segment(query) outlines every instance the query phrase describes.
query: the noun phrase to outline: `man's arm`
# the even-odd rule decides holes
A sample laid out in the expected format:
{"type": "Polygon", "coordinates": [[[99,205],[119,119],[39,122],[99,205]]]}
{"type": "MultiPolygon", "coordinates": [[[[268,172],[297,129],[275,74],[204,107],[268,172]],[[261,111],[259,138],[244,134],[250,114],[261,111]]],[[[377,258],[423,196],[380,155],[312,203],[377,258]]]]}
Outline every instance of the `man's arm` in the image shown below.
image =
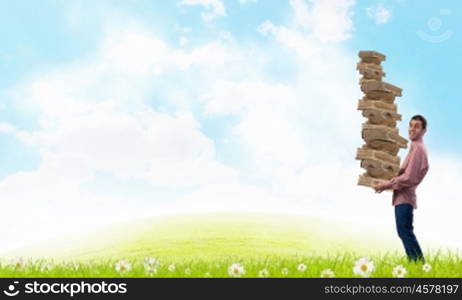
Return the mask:
{"type": "Polygon", "coordinates": [[[421,148],[417,148],[411,157],[409,162],[405,170],[400,169],[399,175],[384,183],[382,187],[385,189],[389,189],[398,190],[405,188],[414,186],[419,184],[422,180],[427,170],[424,170],[425,166],[423,165],[425,157],[425,153],[421,148]]]}

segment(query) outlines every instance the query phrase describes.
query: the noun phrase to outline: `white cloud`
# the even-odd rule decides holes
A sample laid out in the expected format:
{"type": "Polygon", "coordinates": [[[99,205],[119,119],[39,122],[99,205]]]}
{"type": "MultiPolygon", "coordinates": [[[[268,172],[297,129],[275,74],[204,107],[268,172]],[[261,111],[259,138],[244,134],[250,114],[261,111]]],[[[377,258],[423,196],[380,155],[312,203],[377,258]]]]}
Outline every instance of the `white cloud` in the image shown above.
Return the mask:
{"type": "Polygon", "coordinates": [[[269,21],[263,22],[257,29],[262,35],[274,37],[278,42],[304,56],[310,56],[322,53],[326,47],[331,47],[326,42],[340,42],[350,38],[353,30],[352,15],[352,8],[355,2],[350,0],[320,1],[292,0],[290,2],[293,14],[293,23],[286,25],[276,25],[269,21]]]}
{"type": "Polygon", "coordinates": [[[184,70],[192,65],[215,66],[225,63],[232,58],[223,47],[215,43],[194,49],[189,53],[171,49],[164,43],[144,33],[136,32],[126,32],[111,37],[104,42],[100,53],[95,59],[83,63],[57,69],[21,87],[29,106],[35,107],[40,113],[40,123],[44,128],[19,136],[26,142],[37,146],[44,157],[60,157],[62,162],[76,160],[96,171],[108,172],[122,178],[139,177],[162,185],[175,186],[191,186],[234,175],[233,171],[215,161],[216,150],[213,142],[200,131],[200,125],[189,111],[180,111],[172,115],[158,112],[144,105],[149,93],[149,84],[164,72],[171,69],[184,70]],[[200,163],[203,167],[197,168],[200,163]]]}
{"type": "Polygon", "coordinates": [[[355,2],[354,0],[333,0],[329,1],[315,0],[292,0],[290,1],[295,17],[295,26],[310,31],[314,37],[322,41],[341,41],[351,37],[351,32],[353,29],[353,23],[351,19],[352,13],[352,8],[355,2]]]}
{"type": "MultiPolygon", "coordinates": [[[[184,70],[193,65],[202,65],[214,68],[232,59],[228,52],[217,43],[210,44],[194,49],[189,53],[171,49],[164,43],[144,33],[136,32],[126,32],[110,37],[105,41],[99,54],[93,59],[62,67],[41,76],[35,80],[26,83],[15,91],[17,99],[26,99],[27,104],[22,101],[20,105],[35,108],[39,113],[40,130],[19,135],[23,141],[34,144],[39,147],[42,154],[53,153],[62,157],[79,157],[97,170],[111,172],[121,177],[141,176],[159,180],[175,185],[175,181],[172,177],[159,175],[165,170],[172,174],[172,168],[164,168],[171,164],[179,167],[176,172],[186,179],[189,173],[184,168],[195,169],[199,158],[206,166],[208,159],[214,160],[215,152],[213,142],[200,132],[200,126],[190,112],[179,112],[174,116],[155,111],[143,105],[150,92],[149,85],[163,72],[171,69],[184,70]],[[120,146],[120,139],[128,141],[120,146]],[[133,151],[137,151],[135,155],[130,155],[133,151]],[[127,108],[132,113],[126,113],[127,108]]],[[[229,174],[226,168],[222,168],[216,163],[209,163],[209,168],[200,169],[203,174],[214,168],[221,174],[229,174]]],[[[187,185],[194,185],[201,180],[197,173],[187,185]]]]}
{"type": "MultiPolygon", "coordinates": [[[[202,132],[201,125],[192,113],[177,103],[171,103],[173,112],[163,112],[145,105],[153,94],[152,84],[170,72],[183,72],[194,66],[211,72],[236,58],[224,46],[217,42],[203,45],[188,52],[172,48],[148,33],[131,28],[108,35],[95,54],[70,64],[59,66],[12,88],[7,94],[18,111],[25,110],[37,112],[38,126],[30,131],[19,131],[12,125],[5,123],[0,124],[0,131],[15,134],[17,138],[35,148],[42,155],[38,170],[13,174],[0,181],[0,192],[3,202],[2,210],[10,212],[8,218],[2,218],[0,223],[4,227],[15,223],[14,233],[16,237],[11,239],[12,244],[38,238],[45,239],[51,235],[68,230],[126,219],[145,214],[167,199],[160,198],[148,199],[144,197],[148,190],[140,190],[128,199],[101,194],[96,177],[97,173],[109,174],[121,182],[136,180],[147,183],[152,190],[167,189],[178,192],[205,184],[217,183],[237,177],[237,170],[218,161],[215,143],[202,132]],[[86,223],[81,224],[83,215],[86,223]],[[29,229],[35,223],[40,225],[29,229]],[[41,237],[37,231],[45,233],[41,237]]],[[[118,187],[114,187],[113,194],[117,195],[118,187]]]]}
{"type": "Polygon", "coordinates": [[[0,122],[0,133],[12,133],[16,131],[16,128],[12,125],[8,123],[4,122],[0,122]]]}
{"type": "Polygon", "coordinates": [[[273,36],[278,42],[283,44],[287,47],[292,49],[303,55],[309,56],[315,53],[320,51],[320,46],[315,39],[311,36],[295,30],[282,26],[277,26],[270,22],[266,21],[259,26],[257,30],[263,35],[268,36],[273,36]]]}
{"type": "Polygon", "coordinates": [[[259,1],[257,0],[238,0],[240,4],[241,3],[243,4],[250,3],[256,3],[259,1]]]}
{"type": "Polygon", "coordinates": [[[290,87],[280,84],[272,85],[259,82],[240,82],[216,81],[208,94],[204,95],[203,100],[205,104],[205,115],[217,115],[236,114],[240,116],[240,120],[233,129],[231,137],[241,144],[247,145],[252,154],[252,162],[259,171],[266,172],[275,167],[279,168],[294,167],[304,163],[306,152],[300,134],[294,126],[294,112],[296,108],[296,98],[290,87]]]}
{"type": "Polygon", "coordinates": [[[183,36],[182,37],[181,36],[179,40],[179,44],[182,48],[183,47],[187,45],[189,41],[188,38],[187,38],[183,36]]]}
{"type": "Polygon", "coordinates": [[[202,13],[202,17],[205,22],[209,22],[216,18],[220,16],[226,16],[226,9],[224,3],[220,0],[183,0],[177,5],[181,6],[185,6],[198,5],[205,7],[207,11],[207,12],[202,13]]]}
{"type": "MultiPolygon", "coordinates": [[[[329,184],[328,179],[317,175],[324,166],[331,171],[329,161],[339,161],[338,168],[351,168],[352,164],[351,160],[357,147],[361,146],[359,131],[361,120],[360,114],[353,108],[353,102],[361,96],[357,83],[357,76],[354,66],[356,62],[355,58],[346,53],[334,43],[325,43],[317,35],[316,30],[321,24],[314,25],[317,21],[310,19],[320,9],[315,6],[321,4],[313,1],[310,8],[306,1],[291,1],[292,6],[296,21],[293,27],[277,25],[267,21],[260,25],[258,29],[263,35],[274,38],[281,46],[293,51],[295,61],[298,66],[297,75],[289,89],[291,95],[283,98],[290,110],[285,119],[294,127],[290,131],[298,136],[302,143],[303,147],[299,147],[304,158],[288,155],[286,160],[299,161],[298,168],[293,168],[292,173],[287,171],[280,173],[277,177],[281,188],[294,195],[296,190],[303,191],[310,187],[308,194],[301,192],[300,196],[309,194],[312,200],[317,198],[312,192],[317,189],[303,183],[312,181],[317,187],[329,184]],[[300,186],[295,189],[294,182],[300,182],[300,186]],[[320,180],[328,180],[322,184],[315,184],[320,180]]],[[[346,37],[347,28],[339,28],[335,34],[332,30],[332,37],[346,37]]],[[[339,10],[339,18],[351,15],[348,11],[339,10]]],[[[343,7],[349,7],[352,3],[345,1],[343,7]]],[[[279,140],[277,135],[274,141],[275,145],[279,140]]],[[[272,122],[273,118],[267,117],[268,122],[272,122]]],[[[315,195],[323,197],[322,192],[315,195]]],[[[352,20],[345,20],[346,25],[352,20]]],[[[280,111],[278,107],[274,110],[280,111]]]]}
{"type": "Polygon", "coordinates": [[[380,3],[376,5],[377,6],[367,8],[366,10],[368,17],[369,17],[374,20],[376,24],[384,24],[388,22],[392,14],[390,10],[384,7],[382,3],[380,3]]]}
{"type": "Polygon", "coordinates": [[[42,132],[34,135],[35,144],[39,145],[43,156],[52,158],[60,157],[60,163],[76,162],[80,165],[89,167],[88,172],[96,171],[110,173],[121,179],[132,178],[140,178],[161,185],[179,187],[192,186],[206,183],[233,175],[233,171],[215,161],[215,148],[213,142],[201,133],[198,124],[190,113],[179,113],[173,117],[147,108],[143,111],[137,111],[131,116],[100,105],[94,105],[92,110],[83,115],[70,118],[60,124],[57,129],[50,132],[42,132]]]}
{"type": "Polygon", "coordinates": [[[276,196],[266,188],[253,185],[245,184],[235,181],[231,181],[223,183],[211,184],[191,192],[174,203],[165,205],[162,209],[163,212],[172,214],[198,212],[232,211],[274,212],[276,211],[293,212],[297,211],[290,204],[284,203],[284,199],[276,196]]]}

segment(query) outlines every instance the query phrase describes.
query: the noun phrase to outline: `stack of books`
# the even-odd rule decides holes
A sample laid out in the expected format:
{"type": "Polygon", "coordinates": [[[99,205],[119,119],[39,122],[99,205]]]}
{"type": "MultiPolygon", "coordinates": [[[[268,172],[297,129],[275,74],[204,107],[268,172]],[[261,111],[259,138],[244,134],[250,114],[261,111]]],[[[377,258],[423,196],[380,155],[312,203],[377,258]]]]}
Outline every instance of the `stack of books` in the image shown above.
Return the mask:
{"type": "Polygon", "coordinates": [[[380,63],[385,60],[385,55],[374,51],[359,51],[360,62],[357,65],[357,69],[362,76],[359,81],[364,97],[358,101],[358,110],[362,111],[362,115],[368,119],[362,126],[362,137],[365,142],[362,148],[358,148],[357,152],[356,159],[361,161],[361,167],[365,169],[365,173],[359,176],[358,185],[373,187],[398,175],[400,167],[400,159],[397,155],[400,148],[407,148],[407,140],[399,135],[399,130],[396,126],[397,122],[401,120],[401,115],[397,113],[397,106],[394,102],[396,97],[402,96],[402,89],[386,82],[381,81],[385,74],[380,63]]]}

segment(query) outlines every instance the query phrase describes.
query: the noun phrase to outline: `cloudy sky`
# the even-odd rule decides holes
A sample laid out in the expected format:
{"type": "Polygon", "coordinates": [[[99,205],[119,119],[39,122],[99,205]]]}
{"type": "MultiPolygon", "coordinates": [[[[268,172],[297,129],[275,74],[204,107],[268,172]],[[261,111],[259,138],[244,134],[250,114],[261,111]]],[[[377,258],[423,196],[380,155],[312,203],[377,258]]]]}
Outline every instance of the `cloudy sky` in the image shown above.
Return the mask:
{"type": "MultiPolygon", "coordinates": [[[[415,212],[416,232],[422,241],[434,241],[450,247],[462,247],[460,235],[462,203],[456,187],[462,182],[462,126],[458,122],[462,108],[460,99],[461,37],[461,4],[451,1],[384,0],[379,1],[327,0],[264,1],[260,0],[96,1],[0,1],[0,201],[2,205],[0,223],[0,250],[55,235],[153,215],[209,211],[271,211],[321,215],[330,219],[383,228],[395,237],[394,218],[390,192],[375,194],[372,189],[356,185],[358,177],[363,171],[354,157],[361,144],[361,124],[365,120],[355,108],[361,95],[356,68],[358,50],[376,50],[386,55],[384,80],[403,88],[403,97],[397,99],[398,109],[404,119],[399,125],[401,135],[407,138],[407,122],[413,114],[422,114],[428,119],[428,132],[424,139],[429,153],[430,171],[417,191],[419,208],[415,212]]],[[[398,153],[403,159],[407,148],[398,153]]]]}

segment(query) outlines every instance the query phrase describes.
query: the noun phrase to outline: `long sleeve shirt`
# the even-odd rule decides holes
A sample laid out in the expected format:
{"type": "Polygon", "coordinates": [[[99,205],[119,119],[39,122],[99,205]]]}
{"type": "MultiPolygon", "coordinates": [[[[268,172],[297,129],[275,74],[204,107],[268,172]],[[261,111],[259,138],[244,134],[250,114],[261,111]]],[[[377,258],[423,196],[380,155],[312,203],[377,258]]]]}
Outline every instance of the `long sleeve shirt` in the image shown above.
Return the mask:
{"type": "Polygon", "coordinates": [[[425,146],[423,143],[422,138],[418,139],[419,140],[412,141],[410,149],[399,171],[399,175],[394,177],[385,183],[385,189],[392,189],[393,191],[392,205],[394,206],[406,203],[412,205],[414,209],[417,209],[416,189],[423,179],[428,171],[429,167],[427,153],[425,146]]]}

